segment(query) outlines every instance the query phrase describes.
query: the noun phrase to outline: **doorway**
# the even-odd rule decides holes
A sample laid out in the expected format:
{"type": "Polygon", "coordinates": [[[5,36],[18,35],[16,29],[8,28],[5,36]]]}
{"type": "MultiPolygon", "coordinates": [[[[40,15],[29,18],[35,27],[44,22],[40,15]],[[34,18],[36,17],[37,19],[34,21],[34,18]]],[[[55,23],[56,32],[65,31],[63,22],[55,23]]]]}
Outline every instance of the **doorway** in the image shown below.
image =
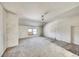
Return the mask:
{"type": "Polygon", "coordinates": [[[79,45],[79,26],[71,26],[71,43],[79,45]]]}

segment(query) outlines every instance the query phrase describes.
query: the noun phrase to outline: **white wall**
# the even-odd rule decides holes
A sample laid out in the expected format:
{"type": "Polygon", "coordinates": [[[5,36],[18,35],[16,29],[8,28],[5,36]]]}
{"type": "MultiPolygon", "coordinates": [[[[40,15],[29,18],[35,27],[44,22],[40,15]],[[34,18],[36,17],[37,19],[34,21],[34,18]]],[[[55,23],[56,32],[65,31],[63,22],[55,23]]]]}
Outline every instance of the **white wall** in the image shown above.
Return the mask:
{"type": "Polygon", "coordinates": [[[3,21],[2,14],[3,16],[2,10],[3,10],[0,4],[0,56],[1,56],[4,50],[3,47],[4,49],[3,41],[4,43],[3,36],[3,21]]]}
{"type": "Polygon", "coordinates": [[[39,21],[32,20],[30,19],[25,19],[21,18],[19,19],[19,23],[20,25],[24,25],[35,26],[41,26],[43,24],[39,21]]]}
{"type": "Polygon", "coordinates": [[[4,49],[8,48],[7,47],[7,35],[6,24],[7,17],[7,13],[4,9],[3,12],[3,26],[4,38],[4,49]]]}
{"type": "Polygon", "coordinates": [[[6,21],[7,13],[6,12],[1,5],[0,3],[0,57],[2,55],[7,47],[7,43],[6,34],[6,21]]]}
{"type": "Polygon", "coordinates": [[[19,33],[19,28],[18,19],[17,15],[14,14],[10,12],[8,12],[3,8],[1,4],[0,5],[0,56],[2,56],[2,55],[6,49],[6,48],[11,47],[18,45],[19,33]]]}
{"type": "Polygon", "coordinates": [[[7,21],[7,35],[8,43],[8,47],[10,47],[18,45],[19,35],[19,29],[18,16],[15,14],[8,12],[7,15],[8,15],[7,19],[6,23],[7,21]]]}
{"type": "Polygon", "coordinates": [[[72,16],[74,17],[67,18],[63,18],[59,19],[56,21],[48,23],[44,28],[44,35],[47,37],[54,39],[56,37],[57,40],[63,40],[61,41],[71,42],[71,26],[79,26],[79,16],[72,16]]]}
{"type": "Polygon", "coordinates": [[[38,32],[36,36],[40,36],[41,34],[41,27],[37,26],[39,27],[33,26],[28,26],[20,25],[19,29],[20,33],[20,38],[24,38],[31,37],[33,36],[29,36],[28,33],[28,29],[31,28],[37,28],[37,29],[38,32]]]}

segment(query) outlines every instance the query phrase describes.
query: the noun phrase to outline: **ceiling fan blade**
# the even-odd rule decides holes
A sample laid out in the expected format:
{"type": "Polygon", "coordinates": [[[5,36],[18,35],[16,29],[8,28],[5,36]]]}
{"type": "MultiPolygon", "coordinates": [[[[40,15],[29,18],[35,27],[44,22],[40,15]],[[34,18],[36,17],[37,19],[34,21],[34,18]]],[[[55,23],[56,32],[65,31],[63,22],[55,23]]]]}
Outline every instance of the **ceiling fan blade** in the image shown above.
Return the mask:
{"type": "Polygon", "coordinates": [[[43,14],[46,15],[50,12],[48,11],[43,14]]]}
{"type": "Polygon", "coordinates": [[[44,17],[46,15],[50,12],[48,11],[46,12],[42,15],[41,16],[43,22],[45,20],[44,17]]]}

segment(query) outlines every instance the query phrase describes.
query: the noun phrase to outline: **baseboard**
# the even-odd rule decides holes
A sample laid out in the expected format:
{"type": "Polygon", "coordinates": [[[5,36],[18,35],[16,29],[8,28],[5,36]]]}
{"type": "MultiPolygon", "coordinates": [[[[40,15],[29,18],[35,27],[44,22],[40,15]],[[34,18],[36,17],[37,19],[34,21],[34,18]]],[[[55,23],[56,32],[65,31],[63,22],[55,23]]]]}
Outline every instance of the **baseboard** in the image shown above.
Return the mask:
{"type": "Polygon", "coordinates": [[[20,40],[23,39],[27,39],[35,37],[40,37],[38,36],[33,36],[29,37],[19,38],[20,40]]]}
{"type": "Polygon", "coordinates": [[[4,49],[0,56],[1,57],[3,57],[3,55],[7,49],[4,49]]]}

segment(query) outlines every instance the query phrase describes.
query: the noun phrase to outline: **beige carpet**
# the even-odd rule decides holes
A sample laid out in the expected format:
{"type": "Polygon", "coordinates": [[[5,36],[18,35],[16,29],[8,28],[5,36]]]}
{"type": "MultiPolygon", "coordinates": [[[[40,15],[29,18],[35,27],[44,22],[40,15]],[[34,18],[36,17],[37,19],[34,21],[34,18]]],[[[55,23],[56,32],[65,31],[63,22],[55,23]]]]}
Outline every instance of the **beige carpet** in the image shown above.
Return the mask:
{"type": "Polygon", "coordinates": [[[54,40],[50,42],[54,43],[57,44],[57,45],[62,47],[71,52],[79,56],[79,45],[74,44],[62,41],[58,40],[54,40]]]}
{"type": "Polygon", "coordinates": [[[12,48],[6,49],[8,50],[4,53],[3,57],[70,57],[73,56],[71,57],[75,56],[76,56],[76,55],[68,51],[63,48],[62,48],[55,44],[50,42],[50,40],[49,42],[47,38],[39,37],[35,37],[33,38],[25,39],[21,39],[20,44],[17,46],[12,48]]]}

